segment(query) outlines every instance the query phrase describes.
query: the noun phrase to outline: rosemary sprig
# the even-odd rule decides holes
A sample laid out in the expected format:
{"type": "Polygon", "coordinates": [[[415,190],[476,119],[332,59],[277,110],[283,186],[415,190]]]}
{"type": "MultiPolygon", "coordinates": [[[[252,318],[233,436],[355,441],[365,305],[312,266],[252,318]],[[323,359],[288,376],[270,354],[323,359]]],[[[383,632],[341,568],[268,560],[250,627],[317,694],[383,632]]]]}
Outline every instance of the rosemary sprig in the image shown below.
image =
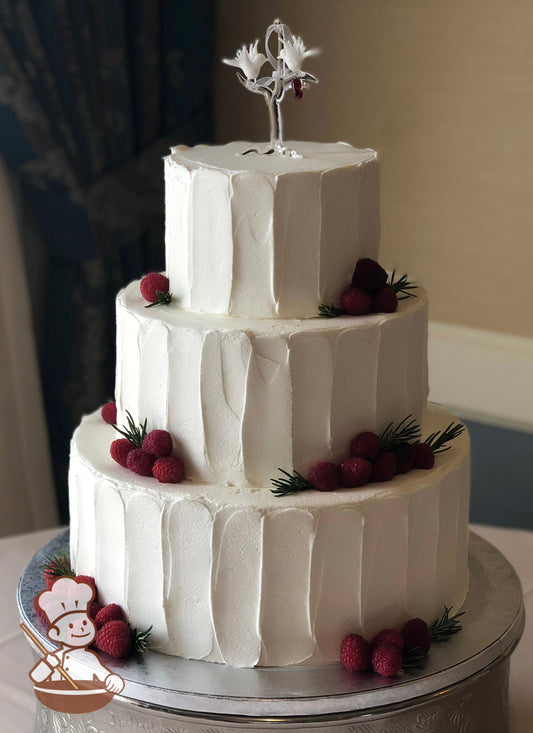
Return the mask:
{"type": "Polygon", "coordinates": [[[402,653],[402,669],[406,672],[412,672],[418,670],[424,669],[427,656],[419,647],[413,647],[413,648],[402,653]]]}
{"type": "Polygon", "coordinates": [[[333,304],[320,304],[318,308],[319,314],[320,317],[329,318],[333,318],[338,317],[344,315],[344,312],[342,308],[337,307],[333,304]]]}
{"type": "Polygon", "coordinates": [[[150,637],[153,626],[151,625],[148,629],[142,630],[135,628],[130,628],[133,646],[136,651],[140,653],[143,653],[148,650],[151,644],[151,640],[150,637]]]}
{"type": "Polygon", "coordinates": [[[441,616],[433,622],[430,628],[430,631],[432,642],[437,643],[448,641],[452,636],[459,632],[462,628],[459,618],[464,615],[464,611],[450,616],[451,607],[444,606],[444,610],[441,616]]]}
{"type": "Polygon", "coordinates": [[[113,425],[114,429],[139,448],[141,448],[143,441],[147,434],[147,419],[137,427],[129,411],[126,411],[127,421],[127,428],[123,429],[119,428],[117,425],[113,425]]]}
{"type": "Polygon", "coordinates": [[[461,423],[455,423],[451,422],[443,431],[437,431],[431,434],[424,442],[432,448],[434,454],[442,453],[447,451],[452,447],[449,445],[445,446],[464,432],[465,428],[461,423]]]}
{"type": "Polygon", "coordinates": [[[271,489],[271,492],[276,496],[280,497],[289,494],[307,490],[313,489],[313,485],[298,472],[294,470],[292,475],[286,471],[280,468],[277,469],[287,478],[275,478],[271,479],[271,482],[275,488],[271,489]]]}
{"type": "Polygon", "coordinates": [[[415,293],[411,292],[413,290],[417,288],[418,286],[408,280],[408,276],[406,274],[402,276],[399,280],[395,281],[396,274],[396,270],[393,270],[389,283],[397,294],[402,294],[401,297],[398,297],[398,300],[402,300],[411,297],[417,297],[415,293]]]}
{"type": "Polygon", "coordinates": [[[42,570],[47,572],[48,575],[52,577],[59,577],[64,576],[75,577],[75,573],[71,566],[69,557],[65,551],[63,550],[53,556],[49,556],[45,557],[46,563],[41,566],[42,570]]]}
{"type": "Polygon", "coordinates": [[[159,305],[168,305],[172,300],[172,293],[168,292],[164,292],[156,289],[155,293],[157,297],[157,301],[150,303],[144,307],[148,308],[153,307],[159,305]]]}
{"type": "Polygon", "coordinates": [[[412,415],[408,415],[399,423],[395,427],[393,421],[385,428],[380,437],[381,450],[390,451],[404,443],[417,442],[421,437],[420,426],[416,420],[412,415]]]}

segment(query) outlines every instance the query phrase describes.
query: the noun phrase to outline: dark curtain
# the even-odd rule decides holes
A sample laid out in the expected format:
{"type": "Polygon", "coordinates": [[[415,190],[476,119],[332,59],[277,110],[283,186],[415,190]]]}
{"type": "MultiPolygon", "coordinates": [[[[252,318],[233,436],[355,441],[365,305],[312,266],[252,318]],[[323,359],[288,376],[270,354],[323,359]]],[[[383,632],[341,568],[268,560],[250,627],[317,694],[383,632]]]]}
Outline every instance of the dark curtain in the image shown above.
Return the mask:
{"type": "Polygon", "coordinates": [[[69,439],[81,416],[111,398],[114,390],[115,338],[114,298],[121,286],[146,271],[164,268],[164,202],[162,158],[171,144],[211,141],[211,85],[212,3],[205,0],[0,0],[0,150],[19,184],[25,207],[31,209],[45,243],[43,313],[39,313],[41,374],[62,520],[67,520],[66,482],[69,439]]]}

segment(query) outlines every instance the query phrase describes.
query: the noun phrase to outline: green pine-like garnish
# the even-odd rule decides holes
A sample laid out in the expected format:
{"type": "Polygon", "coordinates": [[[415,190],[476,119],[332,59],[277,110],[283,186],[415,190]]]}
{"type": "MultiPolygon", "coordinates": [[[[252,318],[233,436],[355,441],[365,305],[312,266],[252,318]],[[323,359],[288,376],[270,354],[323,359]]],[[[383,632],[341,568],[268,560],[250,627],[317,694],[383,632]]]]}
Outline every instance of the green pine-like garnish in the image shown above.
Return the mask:
{"type": "Polygon", "coordinates": [[[417,289],[417,285],[409,281],[406,274],[397,280],[396,279],[396,271],[393,270],[389,283],[392,287],[397,295],[399,301],[411,297],[417,297],[416,294],[410,291],[417,289]]]}
{"type": "Polygon", "coordinates": [[[160,305],[168,305],[172,300],[172,293],[168,292],[164,292],[156,289],[155,293],[157,297],[157,301],[145,305],[146,308],[148,308],[160,305]]]}
{"type": "Polygon", "coordinates": [[[430,632],[432,641],[434,643],[446,642],[453,636],[459,632],[462,628],[459,618],[463,616],[465,612],[463,611],[451,616],[452,607],[444,606],[444,611],[440,617],[434,621],[430,628],[430,632]]]}
{"type": "Polygon", "coordinates": [[[393,422],[389,423],[380,436],[381,449],[384,451],[390,451],[402,444],[419,441],[421,435],[420,426],[416,419],[411,416],[413,415],[409,415],[395,426],[393,422]]]}
{"type": "Polygon", "coordinates": [[[63,550],[53,556],[45,557],[46,563],[40,567],[42,570],[47,572],[47,574],[53,577],[59,577],[64,576],[75,577],[75,573],[72,568],[70,563],[70,559],[66,551],[63,550]]]}
{"type": "Polygon", "coordinates": [[[333,304],[320,304],[318,308],[319,316],[326,318],[333,318],[341,316],[345,314],[344,310],[338,307],[333,304]]]}
{"type": "Polygon", "coordinates": [[[271,479],[271,482],[275,488],[271,489],[271,492],[276,496],[280,497],[289,494],[313,489],[314,488],[311,483],[295,470],[291,474],[281,468],[277,468],[286,478],[275,478],[271,479]]]}
{"type": "Polygon", "coordinates": [[[462,434],[465,429],[463,424],[451,422],[444,431],[437,431],[431,434],[424,442],[431,447],[434,454],[442,453],[447,451],[452,447],[446,444],[452,441],[462,434]]]}
{"type": "Polygon", "coordinates": [[[131,635],[132,639],[132,643],[135,650],[140,653],[143,653],[149,649],[151,645],[150,637],[153,626],[151,625],[148,629],[142,630],[135,628],[130,628],[131,635]]]}
{"type": "Polygon", "coordinates": [[[406,672],[412,672],[424,669],[427,656],[419,647],[415,647],[402,653],[402,669],[406,672]]]}
{"type": "Polygon", "coordinates": [[[114,429],[139,448],[141,448],[143,441],[147,434],[147,419],[137,427],[129,411],[126,411],[127,421],[127,427],[123,429],[118,427],[117,425],[113,425],[114,429]]]}

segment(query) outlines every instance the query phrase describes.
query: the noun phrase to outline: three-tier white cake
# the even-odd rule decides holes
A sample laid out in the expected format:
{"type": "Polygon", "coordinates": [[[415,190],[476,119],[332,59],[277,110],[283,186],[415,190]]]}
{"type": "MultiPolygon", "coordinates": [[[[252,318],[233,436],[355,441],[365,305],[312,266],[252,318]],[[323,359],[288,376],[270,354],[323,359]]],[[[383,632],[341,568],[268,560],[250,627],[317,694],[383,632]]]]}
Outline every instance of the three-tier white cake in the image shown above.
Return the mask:
{"type": "Polygon", "coordinates": [[[117,404],[120,424],[127,410],[138,423],[147,418],[148,428],[168,430],[185,465],[187,480],[180,484],[159,484],[155,478],[138,476],[112,461],[108,451],[115,432],[95,414],[84,419],[73,437],[70,475],[71,557],[77,572],[95,576],[103,600],[121,603],[133,625],[153,627],[154,648],[168,654],[241,666],[336,662],[343,635],[355,631],[367,636],[416,616],[431,620],[445,605],[461,606],[468,589],[467,536],[469,493],[469,443],[464,433],[429,471],[415,470],[387,482],[329,492],[308,491],[281,497],[272,495],[270,480],[280,468],[306,473],[318,460],[338,462],[349,453],[351,439],[360,431],[380,431],[410,415],[423,424],[423,436],[446,427],[454,418],[440,408],[427,405],[427,299],[421,287],[393,313],[318,319],[318,304],[337,301],[360,257],[377,258],[379,233],[377,154],[345,144],[289,143],[302,157],[241,154],[250,144],[234,143],[219,147],[174,148],[166,161],[166,259],[173,299],[169,305],[148,309],[135,282],[117,296],[117,404]]]}

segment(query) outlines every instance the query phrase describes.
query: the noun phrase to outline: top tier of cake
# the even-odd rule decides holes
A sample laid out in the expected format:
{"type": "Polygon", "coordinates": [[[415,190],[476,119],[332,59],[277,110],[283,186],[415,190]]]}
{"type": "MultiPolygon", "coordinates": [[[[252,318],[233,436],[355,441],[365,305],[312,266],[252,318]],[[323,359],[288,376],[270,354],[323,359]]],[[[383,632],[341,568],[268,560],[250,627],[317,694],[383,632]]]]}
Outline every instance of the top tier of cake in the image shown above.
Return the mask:
{"type": "Polygon", "coordinates": [[[250,143],[236,142],[221,146],[175,147],[165,161],[166,203],[166,266],[173,294],[182,308],[216,314],[262,318],[315,318],[319,303],[336,302],[348,282],[356,261],[363,256],[377,259],[379,242],[378,169],[375,151],[358,150],[345,143],[323,144],[308,142],[289,142],[302,158],[241,153],[252,147],[250,143]]]}

